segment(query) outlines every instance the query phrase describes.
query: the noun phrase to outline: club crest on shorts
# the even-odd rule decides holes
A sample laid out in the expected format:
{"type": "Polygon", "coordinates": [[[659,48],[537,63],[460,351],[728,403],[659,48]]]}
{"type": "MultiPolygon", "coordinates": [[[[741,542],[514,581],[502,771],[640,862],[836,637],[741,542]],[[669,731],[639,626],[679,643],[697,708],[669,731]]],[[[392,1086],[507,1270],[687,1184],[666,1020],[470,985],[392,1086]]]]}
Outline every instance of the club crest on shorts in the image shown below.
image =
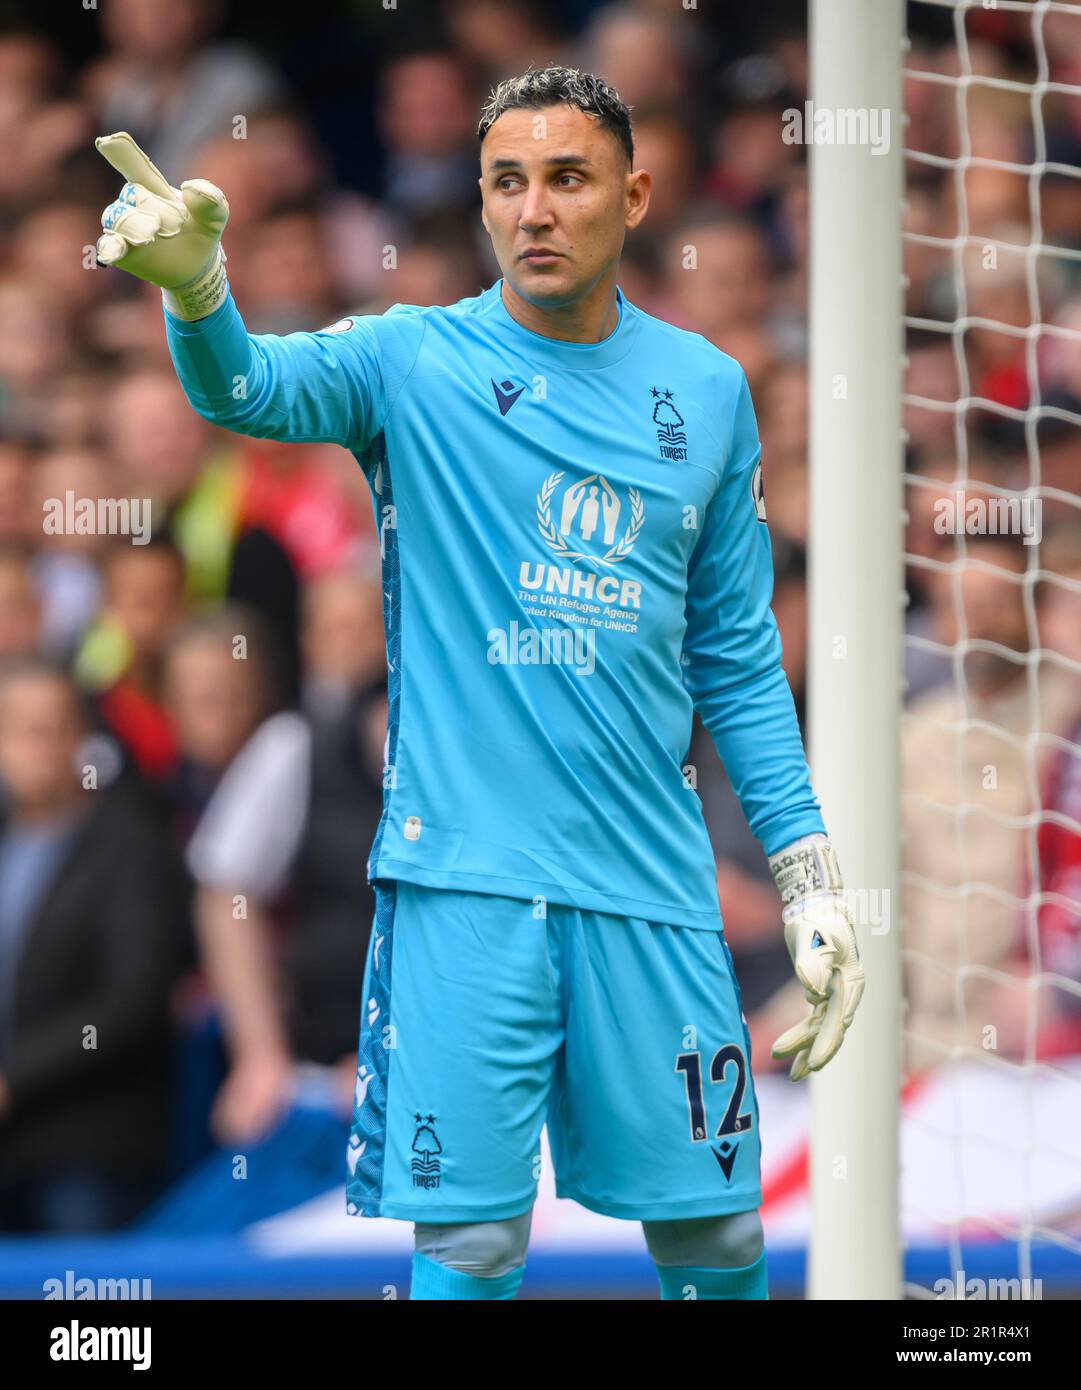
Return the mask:
{"type": "Polygon", "coordinates": [[[438,1157],[443,1151],[435,1130],[435,1118],[433,1114],[422,1115],[418,1112],[414,1117],[416,1129],[412,1145],[413,1159],[411,1165],[414,1187],[431,1190],[440,1187],[441,1167],[438,1157]]]}

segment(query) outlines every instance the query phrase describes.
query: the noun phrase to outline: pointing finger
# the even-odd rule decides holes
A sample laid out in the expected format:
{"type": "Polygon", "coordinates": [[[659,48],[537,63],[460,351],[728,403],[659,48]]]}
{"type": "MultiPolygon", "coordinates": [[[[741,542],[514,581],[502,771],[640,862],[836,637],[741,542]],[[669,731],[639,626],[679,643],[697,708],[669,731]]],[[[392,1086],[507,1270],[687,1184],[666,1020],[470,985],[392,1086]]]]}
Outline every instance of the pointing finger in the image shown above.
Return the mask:
{"type": "Polygon", "coordinates": [[[118,132],[111,135],[98,137],[95,142],[96,147],[106,160],[129,182],[140,184],[151,192],[172,201],[176,198],[171,186],[146,154],[127,132],[118,132]]]}

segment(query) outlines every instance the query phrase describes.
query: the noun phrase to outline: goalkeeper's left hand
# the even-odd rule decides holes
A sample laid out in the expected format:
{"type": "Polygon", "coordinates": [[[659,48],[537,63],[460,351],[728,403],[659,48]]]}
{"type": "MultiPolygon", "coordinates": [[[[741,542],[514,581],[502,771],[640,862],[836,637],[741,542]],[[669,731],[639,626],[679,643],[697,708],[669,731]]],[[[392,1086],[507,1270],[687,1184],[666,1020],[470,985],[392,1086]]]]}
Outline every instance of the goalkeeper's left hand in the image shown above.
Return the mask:
{"type": "Polygon", "coordinates": [[[824,835],[803,838],[770,858],[770,866],[782,896],[786,944],[811,1008],[809,1016],[777,1038],[772,1047],[773,1057],[795,1056],[789,1074],[796,1082],[824,1066],[838,1052],[864,991],[864,977],[854,927],[843,898],[843,887],[835,853],[824,835]]]}

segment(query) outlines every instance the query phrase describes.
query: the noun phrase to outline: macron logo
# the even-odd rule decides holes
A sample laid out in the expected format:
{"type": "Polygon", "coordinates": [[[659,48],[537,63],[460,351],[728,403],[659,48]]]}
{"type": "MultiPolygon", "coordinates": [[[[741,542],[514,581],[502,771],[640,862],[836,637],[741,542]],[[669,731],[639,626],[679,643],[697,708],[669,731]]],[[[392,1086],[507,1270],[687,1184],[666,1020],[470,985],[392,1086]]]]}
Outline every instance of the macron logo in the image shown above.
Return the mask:
{"type": "Polygon", "coordinates": [[[502,383],[498,384],[492,379],[492,385],[501,416],[505,416],[524,390],[524,386],[515,388],[514,383],[506,378],[502,383]]]}

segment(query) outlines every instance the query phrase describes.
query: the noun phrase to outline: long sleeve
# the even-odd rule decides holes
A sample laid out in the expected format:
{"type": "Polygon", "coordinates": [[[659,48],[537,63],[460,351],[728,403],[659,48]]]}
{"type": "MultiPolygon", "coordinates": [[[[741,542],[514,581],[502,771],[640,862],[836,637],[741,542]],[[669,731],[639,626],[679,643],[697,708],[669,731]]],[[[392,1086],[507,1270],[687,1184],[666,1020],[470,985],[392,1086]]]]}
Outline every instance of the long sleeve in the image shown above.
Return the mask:
{"type": "Polygon", "coordinates": [[[748,386],[741,370],[725,473],[705,517],[702,534],[690,561],[683,656],[685,684],[717,748],[750,827],[769,855],[802,836],[825,830],[812,788],[793,699],[781,662],[781,641],[771,609],[773,567],[770,540],[755,476],[762,452],[748,386]]]}
{"type": "Polygon", "coordinates": [[[165,311],[167,342],[181,384],[195,412],[217,425],[245,435],[295,442],[335,442],[357,450],[364,449],[381,428],[394,395],[416,354],[424,322],[412,314],[347,318],[330,330],[294,333],[282,336],[249,334],[230,293],[223,304],[208,317],[187,323],[165,311]],[[386,371],[382,338],[388,340],[390,363],[386,371]]]}

